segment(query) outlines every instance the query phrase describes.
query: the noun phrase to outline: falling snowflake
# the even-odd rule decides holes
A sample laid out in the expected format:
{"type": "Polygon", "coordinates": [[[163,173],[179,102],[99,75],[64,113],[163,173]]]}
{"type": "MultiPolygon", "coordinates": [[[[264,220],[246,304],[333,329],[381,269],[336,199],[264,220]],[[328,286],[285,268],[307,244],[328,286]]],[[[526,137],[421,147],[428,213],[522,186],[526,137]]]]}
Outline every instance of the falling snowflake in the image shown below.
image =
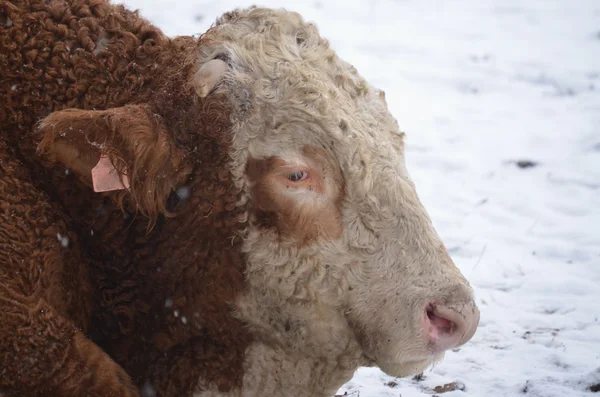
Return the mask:
{"type": "Polygon", "coordinates": [[[66,236],[61,235],[61,233],[57,233],[57,238],[61,245],[66,248],[69,246],[69,240],[68,236],[64,235],[66,236]]]}

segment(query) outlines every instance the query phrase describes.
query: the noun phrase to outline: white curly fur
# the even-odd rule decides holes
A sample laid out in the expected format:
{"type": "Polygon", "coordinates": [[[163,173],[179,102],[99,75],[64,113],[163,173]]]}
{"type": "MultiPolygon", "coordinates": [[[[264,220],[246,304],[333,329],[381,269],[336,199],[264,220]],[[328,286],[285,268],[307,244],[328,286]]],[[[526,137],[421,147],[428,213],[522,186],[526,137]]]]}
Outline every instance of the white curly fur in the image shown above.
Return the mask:
{"type": "MultiPolygon", "coordinates": [[[[207,34],[211,44],[201,49],[199,65],[218,57],[228,60],[229,68],[215,90],[230,97],[234,108],[234,148],[232,169],[240,187],[249,192],[250,182],[245,172],[247,160],[279,156],[291,161],[295,155],[302,159],[302,148],[308,146],[321,148],[334,158],[343,175],[345,196],[341,204],[343,232],[338,240],[318,239],[308,245],[282,239],[251,226],[245,237],[248,291],[238,299],[238,316],[247,323],[256,341],[247,351],[243,388],[225,395],[230,396],[330,396],[362,365],[379,365],[387,374],[406,376],[421,371],[442,355],[430,353],[424,338],[421,320],[427,302],[472,302],[471,288],[452,262],[421,204],[404,165],[403,134],[388,110],[383,93],[367,83],[352,66],[339,58],[313,25],[305,23],[298,13],[252,7],[226,15],[207,34]]],[[[224,395],[215,392],[198,391],[195,397],[224,395]]]]}

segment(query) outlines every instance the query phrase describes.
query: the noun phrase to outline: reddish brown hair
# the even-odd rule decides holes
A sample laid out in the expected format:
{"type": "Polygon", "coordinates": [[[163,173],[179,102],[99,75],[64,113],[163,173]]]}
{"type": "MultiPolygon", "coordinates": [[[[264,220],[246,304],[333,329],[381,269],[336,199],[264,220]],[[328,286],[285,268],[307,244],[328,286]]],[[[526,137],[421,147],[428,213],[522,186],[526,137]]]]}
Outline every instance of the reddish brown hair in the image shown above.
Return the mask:
{"type": "Polygon", "coordinates": [[[101,111],[95,111],[71,109],[53,113],[39,125],[42,136],[38,151],[52,162],[59,161],[67,167],[72,166],[85,182],[90,183],[90,172],[102,154],[108,156],[121,176],[127,175],[130,185],[129,192],[121,192],[117,194],[121,206],[126,198],[131,197],[137,209],[150,218],[150,226],[154,225],[159,214],[173,215],[167,211],[167,200],[172,190],[184,181],[185,177],[190,173],[191,167],[183,162],[183,153],[172,144],[170,135],[166,131],[159,115],[151,113],[147,105],[133,105],[101,111]]]}

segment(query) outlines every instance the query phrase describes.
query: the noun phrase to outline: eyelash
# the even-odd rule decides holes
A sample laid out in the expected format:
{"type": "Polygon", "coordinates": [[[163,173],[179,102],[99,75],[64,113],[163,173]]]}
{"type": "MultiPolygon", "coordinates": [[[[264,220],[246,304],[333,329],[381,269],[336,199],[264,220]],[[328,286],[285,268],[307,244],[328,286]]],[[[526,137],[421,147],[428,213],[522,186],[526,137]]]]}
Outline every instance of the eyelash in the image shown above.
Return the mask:
{"type": "Polygon", "coordinates": [[[299,182],[306,179],[308,177],[308,173],[305,171],[295,171],[287,175],[287,179],[293,182],[299,182]]]}

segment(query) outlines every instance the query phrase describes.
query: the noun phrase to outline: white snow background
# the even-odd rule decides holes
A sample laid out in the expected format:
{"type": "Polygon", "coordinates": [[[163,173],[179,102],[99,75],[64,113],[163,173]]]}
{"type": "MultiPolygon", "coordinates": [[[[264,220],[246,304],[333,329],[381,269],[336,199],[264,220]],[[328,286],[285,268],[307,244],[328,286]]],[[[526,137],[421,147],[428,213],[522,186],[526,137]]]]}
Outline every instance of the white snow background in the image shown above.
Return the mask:
{"type": "MultiPolygon", "coordinates": [[[[440,363],[425,372],[423,380],[394,379],[373,368],[362,368],[338,393],[358,397],[412,397],[433,395],[433,387],[456,381],[465,389],[443,393],[443,397],[479,397],[514,396],[564,397],[594,396],[587,388],[600,380],[600,0],[264,0],[257,4],[297,11],[316,24],[341,57],[353,64],[374,85],[385,90],[390,109],[406,133],[407,165],[421,198],[453,258],[474,287],[482,315],[480,328],[470,343],[451,353],[440,363]],[[537,162],[535,167],[519,168],[517,159],[537,162]]],[[[169,34],[200,34],[206,30],[222,12],[254,3],[246,0],[124,0],[169,34]]]]}

